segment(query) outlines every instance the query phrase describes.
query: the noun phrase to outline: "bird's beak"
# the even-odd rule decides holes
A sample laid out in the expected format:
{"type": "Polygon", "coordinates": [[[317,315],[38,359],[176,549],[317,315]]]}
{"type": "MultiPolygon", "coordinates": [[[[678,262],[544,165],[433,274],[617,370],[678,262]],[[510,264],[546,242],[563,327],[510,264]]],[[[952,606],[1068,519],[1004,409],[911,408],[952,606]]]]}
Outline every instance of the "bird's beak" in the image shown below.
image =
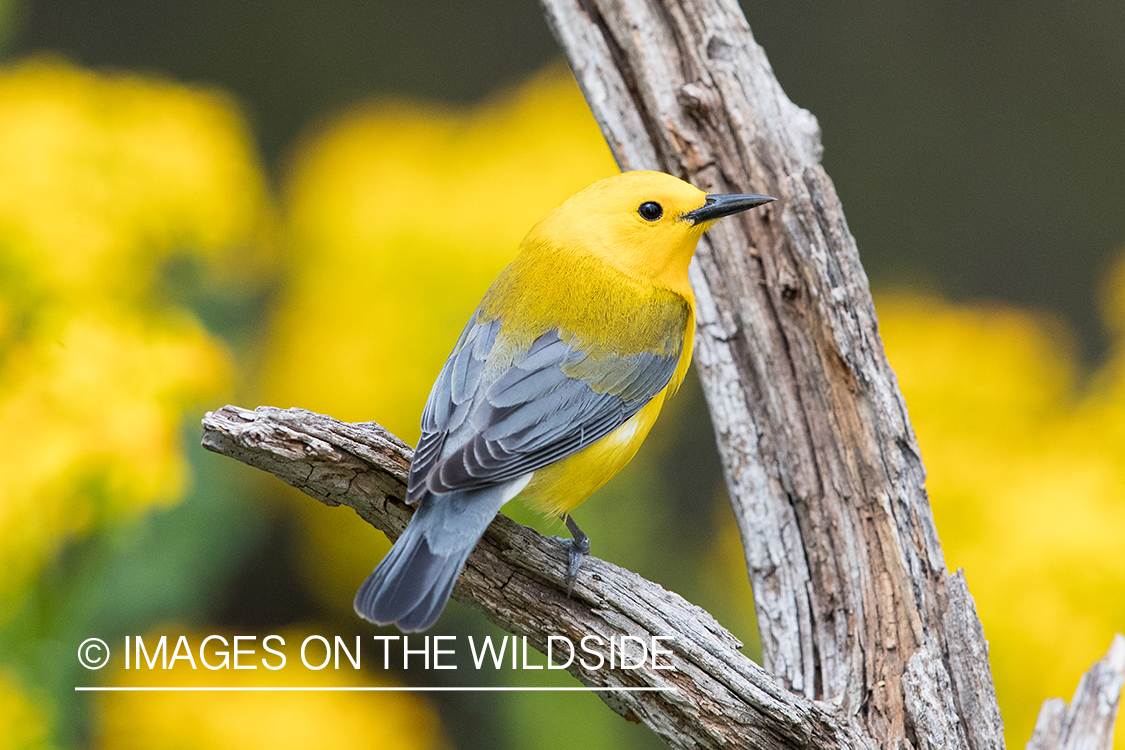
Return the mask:
{"type": "Polygon", "coordinates": [[[759,195],[735,194],[707,194],[704,206],[683,214],[681,220],[688,221],[694,226],[724,217],[776,200],[774,197],[759,195]]]}

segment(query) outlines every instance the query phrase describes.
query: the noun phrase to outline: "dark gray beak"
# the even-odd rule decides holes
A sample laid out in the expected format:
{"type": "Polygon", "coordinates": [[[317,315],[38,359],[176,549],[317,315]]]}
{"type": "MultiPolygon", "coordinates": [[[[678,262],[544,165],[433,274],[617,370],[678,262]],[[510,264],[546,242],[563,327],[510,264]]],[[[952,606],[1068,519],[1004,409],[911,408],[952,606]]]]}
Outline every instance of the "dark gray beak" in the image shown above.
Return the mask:
{"type": "Polygon", "coordinates": [[[704,206],[684,214],[680,219],[691,222],[693,226],[737,213],[776,200],[774,197],[759,195],[733,194],[707,194],[704,206]]]}

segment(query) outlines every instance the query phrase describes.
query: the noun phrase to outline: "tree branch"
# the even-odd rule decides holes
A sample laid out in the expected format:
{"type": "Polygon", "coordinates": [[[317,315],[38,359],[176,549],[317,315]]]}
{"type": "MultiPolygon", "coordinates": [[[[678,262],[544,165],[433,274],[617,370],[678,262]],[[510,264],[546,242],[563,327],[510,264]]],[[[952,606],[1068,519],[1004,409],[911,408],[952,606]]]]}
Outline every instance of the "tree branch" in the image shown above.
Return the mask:
{"type": "Polygon", "coordinates": [[[785,97],[737,4],[728,0],[543,0],[551,25],[622,168],[666,170],[712,192],[756,192],[776,195],[778,202],[719,226],[699,246],[692,282],[699,304],[696,355],[742,537],[759,620],[765,666],[798,693],[838,704],[882,746],[1001,748],[1003,737],[981,626],[962,578],[948,575],[925,491],[925,469],[897,382],[884,354],[868,284],[833,185],[819,164],[821,148],[816,120],[785,97]]]}
{"type": "MultiPolygon", "coordinates": [[[[675,748],[863,748],[871,744],[832,707],[794,694],[738,651],[742,645],[705,611],[640,576],[591,556],[585,560],[571,597],[566,596],[567,547],[499,514],[471,555],[453,593],[454,598],[476,608],[497,625],[546,652],[548,635],[560,635],[577,644],[591,634],[601,639],[586,643],[609,660],[607,644],[628,635],[650,644],[652,636],[669,636],[658,645],[670,653],[637,669],[588,669],[577,659],[567,670],[584,684],[593,687],[657,688],[650,692],[613,692],[600,695],[618,714],[644,722],[675,748]]],[[[304,410],[261,407],[252,411],[229,405],[203,417],[203,447],[269,472],[327,505],[345,505],[394,539],[401,534],[413,512],[402,500],[413,450],[374,422],[350,424],[304,410]]],[[[635,664],[638,651],[629,651],[635,664]]]]}
{"type": "MultiPolygon", "coordinates": [[[[586,559],[571,597],[565,597],[566,547],[499,514],[470,558],[452,596],[482,612],[489,620],[545,652],[549,635],[562,635],[576,643],[590,634],[600,638],[592,650],[606,656],[605,644],[628,635],[649,643],[652,636],[670,636],[660,646],[671,652],[656,661],[636,670],[585,669],[579,662],[567,670],[587,686],[672,689],[665,692],[604,693],[600,697],[619,714],[645,723],[675,748],[868,748],[876,745],[834,706],[793,694],[738,651],[742,645],[705,611],[642,577],[592,556],[586,559]]],[[[393,539],[404,531],[413,511],[402,501],[413,450],[375,422],[347,423],[305,410],[262,407],[252,411],[229,405],[204,416],[202,446],[270,473],[329,506],[345,505],[393,539]]],[[[1112,730],[1125,673],[1125,638],[1118,634],[1108,654],[1083,677],[1068,715],[1065,702],[1057,698],[1045,704],[1028,750],[1059,750],[1082,747],[1111,750],[1112,730]],[[1095,744],[1081,745],[1082,738],[1094,738],[1095,744]]],[[[913,675],[936,671],[930,653],[915,654],[907,679],[913,686],[915,714],[925,718],[925,735],[951,740],[957,730],[937,693],[926,693],[913,675]]],[[[960,657],[950,665],[957,676],[967,660],[960,657]]],[[[962,579],[956,589],[967,595],[962,579]]]]}
{"type": "Polygon", "coordinates": [[[1062,698],[1048,699],[1041,708],[1032,738],[1027,745],[1027,750],[1111,750],[1113,743],[1113,730],[1120,704],[1122,688],[1125,683],[1125,637],[1118,632],[1104,658],[1093,664],[1088,672],[1082,676],[1069,708],[1062,698]]]}

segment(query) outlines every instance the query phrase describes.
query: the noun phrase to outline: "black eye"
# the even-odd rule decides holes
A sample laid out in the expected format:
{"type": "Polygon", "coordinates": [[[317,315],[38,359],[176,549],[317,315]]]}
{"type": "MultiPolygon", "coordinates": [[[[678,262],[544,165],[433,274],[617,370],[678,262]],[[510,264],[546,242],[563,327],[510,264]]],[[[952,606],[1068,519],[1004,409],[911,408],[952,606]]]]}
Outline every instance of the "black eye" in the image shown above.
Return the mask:
{"type": "Polygon", "coordinates": [[[652,201],[648,201],[641,204],[638,209],[639,215],[647,221],[655,221],[661,218],[663,214],[663,209],[660,204],[652,201]]]}

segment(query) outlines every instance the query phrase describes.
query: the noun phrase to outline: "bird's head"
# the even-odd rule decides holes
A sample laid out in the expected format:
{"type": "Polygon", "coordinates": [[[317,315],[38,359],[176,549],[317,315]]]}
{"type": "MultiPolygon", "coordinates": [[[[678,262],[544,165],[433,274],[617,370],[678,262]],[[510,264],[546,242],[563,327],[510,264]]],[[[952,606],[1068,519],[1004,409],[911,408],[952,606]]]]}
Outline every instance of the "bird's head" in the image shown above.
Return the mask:
{"type": "Polygon", "coordinates": [[[686,284],[686,271],[699,238],[720,218],[772,201],[772,196],[707,194],[693,186],[668,174],[650,171],[628,171],[596,182],[572,196],[550,212],[532,229],[523,243],[569,249],[593,254],[637,279],[659,283],[673,281],[686,284]]]}

